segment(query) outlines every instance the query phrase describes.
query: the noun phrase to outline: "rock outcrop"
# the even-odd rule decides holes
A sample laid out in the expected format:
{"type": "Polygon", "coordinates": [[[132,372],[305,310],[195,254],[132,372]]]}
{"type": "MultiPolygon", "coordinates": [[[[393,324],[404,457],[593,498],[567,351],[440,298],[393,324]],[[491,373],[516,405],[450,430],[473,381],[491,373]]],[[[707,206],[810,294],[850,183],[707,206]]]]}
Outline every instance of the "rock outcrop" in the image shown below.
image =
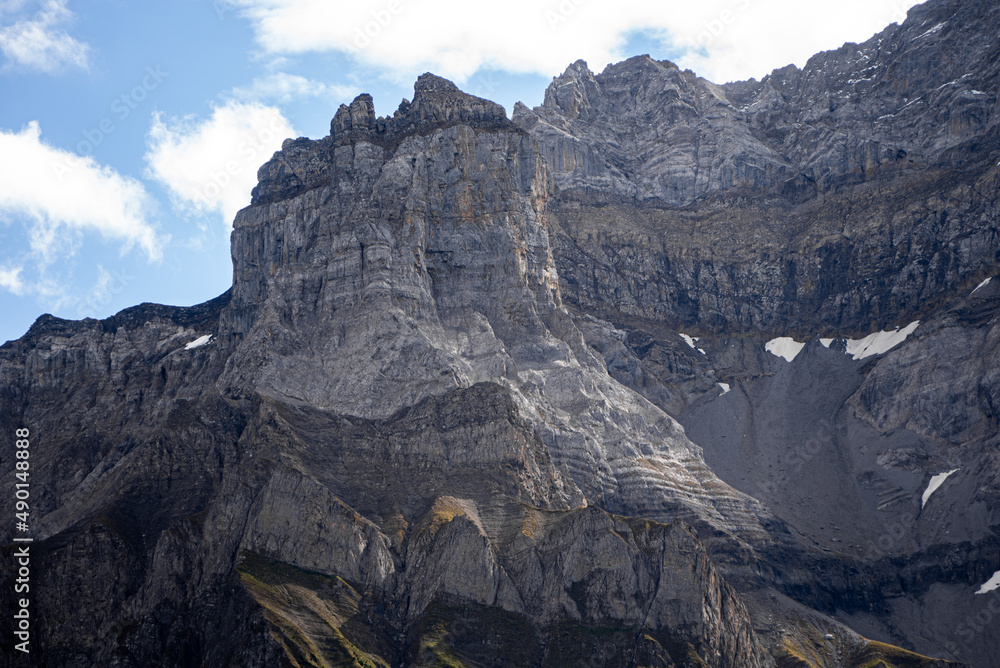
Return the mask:
{"type": "Polygon", "coordinates": [[[893,25],[866,42],[813,56],[802,70],[789,66],[756,81],[716,85],[671,64],[640,55],[593,75],[581,60],[552,82],[540,108],[517,107],[513,120],[537,138],[549,163],[556,194],[549,207],[564,296],[589,313],[606,312],[611,303],[623,314],[707,332],[860,333],[915,320],[955,290],[972,286],[996,269],[1000,146],[1000,43],[981,28],[1000,22],[997,3],[930,2],[913,9],[904,25],[893,25]]]}
{"type": "MultiPolygon", "coordinates": [[[[996,271],[998,256],[997,42],[998,4],[939,1],[913,9],[905,24],[756,81],[717,85],[642,55],[593,74],[579,61],[552,82],[541,108],[505,110],[426,73],[392,117],[378,117],[368,94],[337,110],[328,137],[290,139],[259,171],[251,205],[237,215],[232,236],[233,288],[216,300],[189,309],[142,304],[103,321],[40,318],[23,338],[0,347],[0,429],[31,429],[33,665],[139,665],[896,666],[986,665],[999,648],[981,621],[1000,610],[990,593],[974,593],[1000,567],[997,284],[979,282],[996,271]],[[867,356],[852,339],[919,318],[917,325],[867,356]],[[789,359],[768,352],[764,342],[784,334],[807,344],[781,343],[789,359]]],[[[12,604],[14,570],[0,573],[0,606],[12,604]]],[[[3,633],[3,661],[13,666],[12,633],[3,633]]],[[[0,529],[9,556],[12,531],[0,529]]]]}

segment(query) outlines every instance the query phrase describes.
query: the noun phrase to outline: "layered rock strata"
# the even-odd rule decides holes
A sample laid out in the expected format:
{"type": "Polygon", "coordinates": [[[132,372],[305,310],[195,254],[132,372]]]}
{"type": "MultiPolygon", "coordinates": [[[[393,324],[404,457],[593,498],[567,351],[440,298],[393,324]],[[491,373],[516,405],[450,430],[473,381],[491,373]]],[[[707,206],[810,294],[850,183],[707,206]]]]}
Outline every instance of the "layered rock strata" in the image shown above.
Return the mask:
{"type": "MultiPolygon", "coordinates": [[[[903,25],[762,80],[719,86],[643,56],[593,74],[579,61],[553,82],[541,107],[513,114],[427,74],[392,117],[377,117],[367,94],[336,111],[328,138],[290,140],[261,168],[251,204],[233,222],[233,289],[214,301],[187,309],[144,304],[102,321],[69,322],[43,315],[23,338],[0,347],[0,427],[32,429],[32,522],[37,569],[35,665],[363,665],[938,666],[950,658],[984,666],[997,647],[973,622],[950,630],[943,618],[978,621],[992,612],[990,593],[975,594],[997,563],[996,289],[980,282],[997,267],[997,43],[997,4],[939,1],[915,8],[903,25]],[[846,355],[846,340],[920,318],[914,336],[863,361],[846,355]],[[785,334],[810,343],[789,362],[766,351],[764,342],[785,334]],[[955,473],[927,495],[932,476],[955,473]]],[[[0,602],[10,605],[12,570],[2,572],[0,602]]]]}

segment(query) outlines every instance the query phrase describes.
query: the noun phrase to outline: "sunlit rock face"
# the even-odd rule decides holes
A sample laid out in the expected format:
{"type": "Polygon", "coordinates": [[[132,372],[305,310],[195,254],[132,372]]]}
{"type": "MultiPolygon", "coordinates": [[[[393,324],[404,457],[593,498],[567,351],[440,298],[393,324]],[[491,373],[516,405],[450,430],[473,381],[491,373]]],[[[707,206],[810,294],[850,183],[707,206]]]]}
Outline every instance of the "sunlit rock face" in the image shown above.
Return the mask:
{"type": "MultiPolygon", "coordinates": [[[[378,116],[368,94],[335,111],[329,137],[290,139],[260,170],[251,205],[237,215],[232,236],[233,289],[190,309],[141,304],[104,321],[40,318],[25,336],[0,348],[0,425],[32,429],[32,497],[39,581],[33,602],[40,627],[34,665],[900,666],[989,665],[998,641],[969,622],[996,613],[991,579],[998,566],[998,305],[998,208],[997,3],[931,2],[868,42],[815,56],[804,69],[780,69],[763,80],[717,85],[642,55],[593,74],[581,60],[552,81],[542,106],[513,113],[426,73],[392,116],[378,116]]],[[[11,570],[0,575],[0,603],[13,605],[11,570]]]]}
{"type": "Polygon", "coordinates": [[[594,75],[581,60],[553,80],[539,108],[517,107],[512,119],[539,141],[557,192],[549,208],[564,297],[594,313],[611,305],[624,314],[722,333],[757,330],[781,333],[865,334],[887,325],[905,325],[976,276],[983,277],[997,262],[997,163],[999,44],[982,29],[999,21],[997,4],[955,2],[928,2],[913,9],[903,25],[894,25],[865,42],[814,55],[801,70],[791,65],[758,80],[717,85],[666,62],[639,55],[594,75]]]}

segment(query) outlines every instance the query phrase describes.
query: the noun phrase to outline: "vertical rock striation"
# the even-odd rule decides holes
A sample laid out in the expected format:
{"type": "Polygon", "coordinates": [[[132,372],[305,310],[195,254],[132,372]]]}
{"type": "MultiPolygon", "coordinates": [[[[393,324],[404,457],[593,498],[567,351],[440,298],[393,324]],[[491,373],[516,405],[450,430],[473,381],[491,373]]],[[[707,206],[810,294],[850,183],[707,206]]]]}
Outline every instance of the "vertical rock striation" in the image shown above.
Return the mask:
{"type": "MultiPolygon", "coordinates": [[[[959,649],[932,614],[986,614],[991,602],[966,590],[989,579],[996,556],[996,284],[966,294],[996,269],[1000,146],[997,142],[997,4],[935,0],[862,45],[849,45],[756,81],[718,85],[643,55],[593,73],[579,60],[551,83],[542,106],[513,113],[426,73],[392,116],[378,117],[368,94],[337,110],[328,137],[289,139],[260,170],[251,205],[237,214],[232,235],[233,287],[223,297],[189,309],[142,304],[103,321],[70,322],[43,315],[22,339],[0,346],[0,427],[32,429],[32,520],[38,568],[34,665],[273,665],[937,666],[949,663],[865,638],[860,633],[933,654],[979,663],[996,648],[982,633],[959,649]],[[846,356],[844,339],[921,318],[913,338],[866,361],[846,356]],[[786,361],[764,351],[765,339],[833,337],[786,361]],[[830,425],[798,478],[784,475],[815,424],[830,425]],[[958,470],[925,509],[917,497],[926,478],[954,467],[958,470]]],[[[0,606],[12,603],[12,570],[0,573],[0,606]]],[[[4,662],[14,652],[3,633],[4,662]]]]}
{"type": "Polygon", "coordinates": [[[639,55],[594,75],[581,60],[553,80],[540,108],[516,108],[513,120],[537,138],[550,166],[556,191],[549,208],[564,297],[589,312],[606,312],[612,303],[623,314],[721,334],[760,329],[768,332],[859,333],[914,320],[960,287],[996,268],[1000,145],[1000,43],[983,28],[1000,22],[1000,9],[995,2],[930,2],[913,9],[902,26],[894,24],[870,40],[813,56],[802,70],[789,65],[762,79],[719,86],[670,64],[639,55]]]}

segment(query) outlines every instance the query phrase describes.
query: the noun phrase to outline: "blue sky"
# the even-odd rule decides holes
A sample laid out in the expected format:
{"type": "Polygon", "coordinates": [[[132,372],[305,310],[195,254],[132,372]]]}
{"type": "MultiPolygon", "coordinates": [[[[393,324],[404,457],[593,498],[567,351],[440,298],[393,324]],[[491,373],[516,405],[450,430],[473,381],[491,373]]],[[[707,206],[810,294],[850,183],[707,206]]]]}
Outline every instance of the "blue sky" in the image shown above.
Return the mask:
{"type": "Polygon", "coordinates": [[[810,3],[788,0],[704,0],[700,2],[607,0],[523,0],[477,5],[449,0],[354,0],[350,3],[315,0],[0,0],[0,342],[20,337],[42,312],[65,318],[104,317],[143,301],[189,306],[217,296],[231,285],[229,238],[233,214],[248,202],[257,169],[288,136],[323,137],[336,108],[363,91],[374,95],[377,114],[392,114],[402,98],[411,98],[414,78],[428,70],[452,79],[466,91],[498,101],[510,111],[516,101],[538,106],[550,79],[580,57],[597,73],[607,64],[641,53],[672,60],[716,82],[759,77],[790,62],[801,66],[812,53],[867,38],[892,22],[904,19],[910,0],[854,0],[810,3]]]}

